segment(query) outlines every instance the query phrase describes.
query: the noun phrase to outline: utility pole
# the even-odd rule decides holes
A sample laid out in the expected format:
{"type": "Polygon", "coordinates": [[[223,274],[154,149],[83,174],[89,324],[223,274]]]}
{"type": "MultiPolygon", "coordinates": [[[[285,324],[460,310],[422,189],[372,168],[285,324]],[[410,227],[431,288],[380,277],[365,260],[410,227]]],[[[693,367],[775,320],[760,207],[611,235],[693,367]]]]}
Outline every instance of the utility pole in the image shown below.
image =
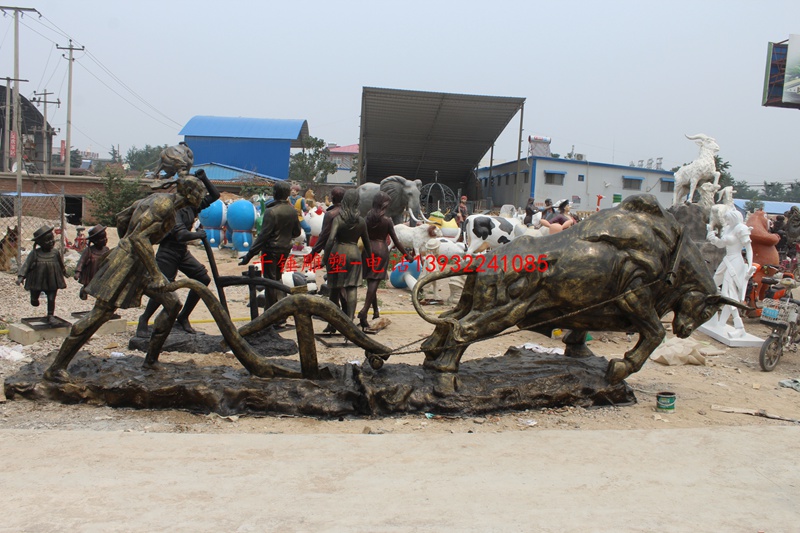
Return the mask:
{"type": "Polygon", "coordinates": [[[79,48],[73,47],[71,38],[68,47],[61,47],[57,45],[56,48],[60,50],[69,50],[68,86],[67,116],[66,133],[66,151],[65,176],[70,176],[71,158],[71,125],[72,95],[73,60],[73,51],[77,50],[82,51],[86,48],[82,46],[79,48]]]}
{"type": "Polygon", "coordinates": [[[50,166],[49,163],[52,153],[52,149],[49,145],[48,141],[49,137],[49,132],[47,118],[47,104],[57,104],[60,108],[60,99],[53,101],[47,101],[47,95],[51,95],[55,93],[49,92],[45,89],[45,91],[41,93],[34,92],[35,97],[30,100],[38,105],[38,104],[42,103],[44,107],[43,112],[43,121],[44,119],[43,132],[44,157],[43,174],[48,175],[50,166]]]}
{"type": "MultiPolygon", "coordinates": [[[[11,93],[12,90],[11,81],[27,82],[29,80],[19,80],[6,77],[5,114],[3,137],[3,161],[2,168],[3,172],[8,172],[12,146],[10,138],[11,137],[10,133],[12,128],[11,110],[14,105],[11,93]]],[[[16,149],[16,144],[13,145],[14,149],[16,149]]]]}
{"type": "MultiPolygon", "coordinates": [[[[5,6],[0,6],[0,11],[4,12],[14,10],[14,81],[15,81],[13,93],[14,113],[14,122],[16,162],[17,210],[17,227],[21,230],[22,208],[21,194],[22,188],[22,147],[20,131],[19,78],[19,18],[21,12],[34,12],[38,13],[37,9],[5,6]]],[[[19,266],[21,259],[21,247],[19,247],[17,253],[17,263],[19,266]]]]}

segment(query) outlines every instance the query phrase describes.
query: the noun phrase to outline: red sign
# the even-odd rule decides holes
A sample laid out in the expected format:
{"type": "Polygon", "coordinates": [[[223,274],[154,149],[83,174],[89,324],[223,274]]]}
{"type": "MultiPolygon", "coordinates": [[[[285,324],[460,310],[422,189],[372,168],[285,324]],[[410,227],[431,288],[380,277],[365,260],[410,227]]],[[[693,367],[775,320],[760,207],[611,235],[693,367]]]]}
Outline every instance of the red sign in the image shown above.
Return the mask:
{"type": "Polygon", "coordinates": [[[66,153],[66,142],[65,140],[61,140],[60,145],[60,156],[62,161],[64,161],[66,153]]]}
{"type": "Polygon", "coordinates": [[[16,158],[17,150],[17,135],[15,131],[11,131],[10,134],[9,156],[12,160],[16,158]]]}

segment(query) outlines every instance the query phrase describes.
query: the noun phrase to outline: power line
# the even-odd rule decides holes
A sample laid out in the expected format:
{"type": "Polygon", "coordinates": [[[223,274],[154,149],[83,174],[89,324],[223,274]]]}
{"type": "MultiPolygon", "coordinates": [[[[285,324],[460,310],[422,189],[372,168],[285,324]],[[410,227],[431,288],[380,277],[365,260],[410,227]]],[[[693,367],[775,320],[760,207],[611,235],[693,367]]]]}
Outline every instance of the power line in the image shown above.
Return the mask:
{"type": "MultiPolygon", "coordinates": [[[[96,79],[107,88],[121,99],[139,111],[153,120],[163,125],[171,128],[173,125],[164,122],[149,114],[144,110],[140,108],[117,92],[93,73],[89,70],[82,64],[78,63],[84,70],[96,79]]],[[[180,125],[179,123],[175,122],[175,124],[180,125]]]]}
{"type": "MultiPolygon", "coordinates": [[[[71,37],[55,23],[37,11],[39,18],[32,20],[39,24],[43,30],[38,32],[30,23],[23,25],[32,32],[55,45],[56,49],[60,49],[56,41],[50,38],[45,32],[68,38],[71,42],[70,47],[74,50],[84,51],[84,56],[90,60],[107,76],[140,102],[143,106],[152,111],[149,112],[121,94],[105,81],[82,61],[77,62],[82,68],[116,96],[150,119],[168,128],[181,127],[180,123],[163,113],[141,96],[117,76],[83,45],[71,37]],[[157,117],[163,117],[167,122],[157,117]],[[75,42],[76,48],[71,44],[75,42]]],[[[58,70],[57,64],[47,79],[46,85],[51,85],[51,80],[58,70]]],[[[49,54],[41,79],[45,78],[52,54],[49,54]]],[[[91,140],[89,136],[82,132],[85,136],[91,140]]],[[[63,79],[60,88],[63,89],[63,79]]]]}

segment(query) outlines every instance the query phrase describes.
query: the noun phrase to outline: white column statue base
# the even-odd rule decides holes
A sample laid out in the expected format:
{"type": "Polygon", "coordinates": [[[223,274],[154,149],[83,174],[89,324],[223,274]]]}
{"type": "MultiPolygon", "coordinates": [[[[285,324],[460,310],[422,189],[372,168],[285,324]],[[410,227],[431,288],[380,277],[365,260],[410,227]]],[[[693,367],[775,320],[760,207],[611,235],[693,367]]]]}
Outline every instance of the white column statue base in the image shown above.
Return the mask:
{"type": "Polygon", "coordinates": [[[726,324],[719,325],[716,314],[712,319],[699,327],[695,330],[707,335],[717,341],[729,347],[758,347],[762,346],[764,339],[748,333],[743,329],[740,330],[730,325],[726,324]]]}

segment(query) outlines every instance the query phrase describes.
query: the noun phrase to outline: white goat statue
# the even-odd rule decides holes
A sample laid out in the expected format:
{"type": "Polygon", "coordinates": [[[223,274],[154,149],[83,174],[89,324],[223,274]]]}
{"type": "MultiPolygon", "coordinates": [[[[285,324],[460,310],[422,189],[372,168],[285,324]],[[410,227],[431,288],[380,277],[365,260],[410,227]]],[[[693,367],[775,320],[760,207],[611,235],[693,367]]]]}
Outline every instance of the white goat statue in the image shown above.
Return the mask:
{"type": "Polygon", "coordinates": [[[686,138],[696,142],[700,148],[698,157],[690,163],[679,168],[674,174],[675,184],[673,206],[678,206],[685,202],[688,194],[688,202],[692,202],[696,188],[703,183],[712,181],[717,185],[721,173],[717,171],[714,157],[719,151],[719,146],[713,138],[703,134],[692,135],[686,138]]]}
{"type": "Polygon", "coordinates": [[[728,210],[735,209],[733,200],[735,191],[732,186],[728,186],[718,191],[718,197],[721,203],[715,204],[711,207],[709,218],[709,224],[714,232],[719,235],[724,223],[724,217],[728,210]]]}

